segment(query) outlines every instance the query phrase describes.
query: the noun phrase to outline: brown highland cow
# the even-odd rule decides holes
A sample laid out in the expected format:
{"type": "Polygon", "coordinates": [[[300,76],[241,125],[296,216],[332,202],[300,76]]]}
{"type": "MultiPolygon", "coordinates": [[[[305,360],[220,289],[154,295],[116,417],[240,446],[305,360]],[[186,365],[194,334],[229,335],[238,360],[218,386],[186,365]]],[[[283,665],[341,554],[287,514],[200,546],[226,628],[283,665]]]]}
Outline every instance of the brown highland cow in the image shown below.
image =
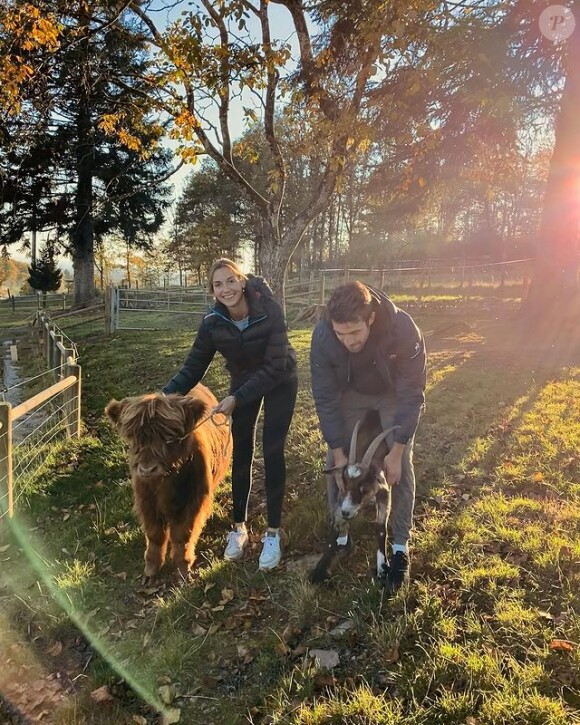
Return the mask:
{"type": "Polygon", "coordinates": [[[197,384],[187,396],[153,393],[110,402],[104,410],[120,434],[129,444],[129,464],[134,491],[135,509],[143,527],[146,539],[145,566],[145,579],[155,577],[164,562],[168,544],[171,543],[171,554],[179,575],[185,579],[194,562],[196,545],[211,510],[213,494],[228,469],[232,452],[231,430],[222,414],[209,418],[211,409],[218,404],[215,396],[203,385],[197,384]]]}

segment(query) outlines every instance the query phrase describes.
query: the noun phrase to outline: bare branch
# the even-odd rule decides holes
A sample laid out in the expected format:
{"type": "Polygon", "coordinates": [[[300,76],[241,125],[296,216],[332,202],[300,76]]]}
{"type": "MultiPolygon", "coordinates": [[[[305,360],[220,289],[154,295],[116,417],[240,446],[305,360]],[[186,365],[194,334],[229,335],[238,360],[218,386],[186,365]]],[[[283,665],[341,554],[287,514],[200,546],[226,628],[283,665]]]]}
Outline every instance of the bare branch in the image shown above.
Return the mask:
{"type": "Polygon", "coordinates": [[[265,56],[267,77],[265,108],[264,116],[265,134],[278,175],[278,191],[272,195],[272,205],[276,220],[276,226],[279,228],[280,214],[285,191],[287,174],[284,161],[275,131],[274,125],[275,119],[275,111],[276,89],[279,78],[279,74],[272,58],[272,52],[267,0],[261,0],[260,7],[260,20],[262,31],[263,48],[265,56]]]}
{"type": "Polygon", "coordinates": [[[209,0],[202,0],[203,5],[219,30],[221,46],[220,75],[220,87],[218,91],[219,100],[218,105],[219,118],[221,131],[223,153],[229,163],[233,164],[231,139],[230,135],[228,122],[230,99],[230,65],[229,56],[230,50],[228,32],[222,15],[216,12],[209,0]]]}

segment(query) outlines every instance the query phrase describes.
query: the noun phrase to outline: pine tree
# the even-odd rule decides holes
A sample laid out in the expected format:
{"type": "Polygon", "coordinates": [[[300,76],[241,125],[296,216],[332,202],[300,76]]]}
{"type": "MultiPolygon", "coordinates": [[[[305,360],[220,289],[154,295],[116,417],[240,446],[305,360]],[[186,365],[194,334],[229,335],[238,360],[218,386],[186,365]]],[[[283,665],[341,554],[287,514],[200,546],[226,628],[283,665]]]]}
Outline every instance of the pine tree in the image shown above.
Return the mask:
{"type": "Polygon", "coordinates": [[[62,272],[57,266],[55,260],[55,251],[53,245],[47,244],[41,253],[39,259],[33,262],[28,268],[29,275],[27,281],[30,287],[35,290],[43,293],[43,306],[46,307],[46,296],[48,292],[56,292],[60,287],[62,279],[62,272]]]}

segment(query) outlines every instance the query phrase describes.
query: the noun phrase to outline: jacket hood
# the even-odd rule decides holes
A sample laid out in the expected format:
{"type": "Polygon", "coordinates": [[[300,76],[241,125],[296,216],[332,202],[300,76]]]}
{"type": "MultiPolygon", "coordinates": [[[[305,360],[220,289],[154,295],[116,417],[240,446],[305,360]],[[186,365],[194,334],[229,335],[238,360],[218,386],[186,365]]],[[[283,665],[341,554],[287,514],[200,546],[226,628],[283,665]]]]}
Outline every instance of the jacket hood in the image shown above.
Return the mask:
{"type": "Polygon", "coordinates": [[[254,294],[259,297],[273,298],[273,294],[272,290],[264,278],[260,276],[255,276],[250,273],[247,277],[246,288],[246,293],[254,294]]]}

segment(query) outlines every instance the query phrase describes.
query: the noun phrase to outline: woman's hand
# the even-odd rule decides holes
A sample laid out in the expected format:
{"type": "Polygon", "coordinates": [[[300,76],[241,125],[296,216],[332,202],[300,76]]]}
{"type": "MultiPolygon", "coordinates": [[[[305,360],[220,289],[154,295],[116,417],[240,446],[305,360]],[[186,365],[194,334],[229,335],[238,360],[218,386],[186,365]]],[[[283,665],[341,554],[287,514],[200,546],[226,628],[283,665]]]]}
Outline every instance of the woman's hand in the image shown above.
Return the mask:
{"type": "Polygon", "coordinates": [[[212,413],[222,413],[225,415],[231,415],[236,406],[236,400],[234,396],[230,395],[223,399],[217,406],[213,408],[212,413]]]}

